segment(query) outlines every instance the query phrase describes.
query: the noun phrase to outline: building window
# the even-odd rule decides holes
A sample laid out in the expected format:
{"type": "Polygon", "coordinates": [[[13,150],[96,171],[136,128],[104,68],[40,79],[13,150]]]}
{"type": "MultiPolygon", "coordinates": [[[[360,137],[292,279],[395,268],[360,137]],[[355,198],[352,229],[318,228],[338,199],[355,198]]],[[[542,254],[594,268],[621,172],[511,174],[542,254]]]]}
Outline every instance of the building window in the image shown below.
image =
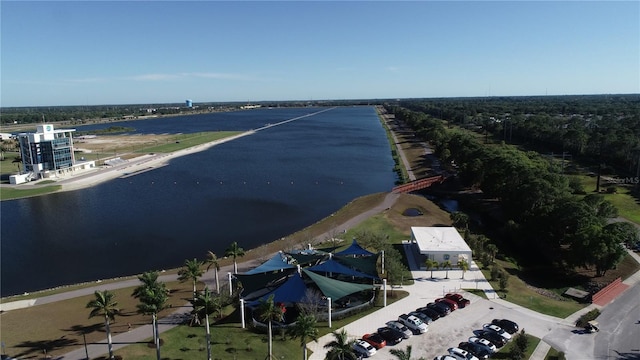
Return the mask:
{"type": "Polygon", "coordinates": [[[450,256],[449,254],[445,254],[444,253],[443,258],[445,261],[450,260],[450,256]]]}

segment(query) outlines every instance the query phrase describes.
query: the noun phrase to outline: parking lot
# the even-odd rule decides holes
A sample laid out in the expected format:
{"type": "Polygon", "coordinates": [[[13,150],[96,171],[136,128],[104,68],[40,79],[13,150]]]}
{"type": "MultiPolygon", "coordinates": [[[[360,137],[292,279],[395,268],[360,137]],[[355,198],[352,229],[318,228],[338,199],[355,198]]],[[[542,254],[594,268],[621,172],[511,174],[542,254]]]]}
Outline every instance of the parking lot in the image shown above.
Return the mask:
{"type": "MultiPolygon", "coordinates": [[[[413,285],[402,288],[411,294],[405,298],[343,327],[352,338],[361,338],[364,334],[374,332],[388,321],[397,320],[398,316],[424,306],[447,293],[460,292],[472,302],[469,306],[453,311],[450,315],[430,323],[428,333],[416,335],[395,345],[382,348],[371,358],[394,359],[389,353],[391,348],[405,349],[407,345],[412,345],[412,358],[432,359],[436,356],[446,354],[448,348],[456,346],[474,335],[473,331],[482,329],[483,324],[488,323],[497,318],[505,318],[516,322],[528,333],[541,338],[554,329],[565,326],[569,332],[573,327],[570,321],[537,313],[494,297],[495,293],[476,265],[472,263],[471,269],[465,273],[465,279],[461,279],[462,275],[461,271],[449,271],[449,279],[444,279],[445,271],[434,271],[434,279],[430,279],[431,271],[418,270],[412,271],[415,281],[413,285]],[[460,289],[477,289],[484,289],[489,301],[460,289]]],[[[322,347],[334,338],[330,333],[320,338],[317,343],[313,342],[308,344],[313,353],[308,359],[312,360],[323,360],[327,351],[322,347]]]]}

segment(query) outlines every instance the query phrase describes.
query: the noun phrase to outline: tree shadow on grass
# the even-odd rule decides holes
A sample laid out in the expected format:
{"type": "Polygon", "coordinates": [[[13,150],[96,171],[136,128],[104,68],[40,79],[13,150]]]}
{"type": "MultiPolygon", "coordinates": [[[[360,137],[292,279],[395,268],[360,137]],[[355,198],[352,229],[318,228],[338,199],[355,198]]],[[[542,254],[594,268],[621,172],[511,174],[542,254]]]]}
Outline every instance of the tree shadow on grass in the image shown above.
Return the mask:
{"type": "Polygon", "coordinates": [[[80,336],[97,331],[103,331],[104,329],[104,324],[98,323],[97,324],[89,325],[86,326],[82,325],[74,325],[67,329],[60,329],[63,331],[72,333],[73,335],[80,336]]]}
{"type": "Polygon", "coordinates": [[[76,339],[68,339],[63,336],[61,338],[53,340],[27,341],[15,345],[15,348],[26,348],[15,356],[19,358],[30,356],[44,354],[54,351],[62,349],[66,347],[75,346],[79,344],[76,339]]]}

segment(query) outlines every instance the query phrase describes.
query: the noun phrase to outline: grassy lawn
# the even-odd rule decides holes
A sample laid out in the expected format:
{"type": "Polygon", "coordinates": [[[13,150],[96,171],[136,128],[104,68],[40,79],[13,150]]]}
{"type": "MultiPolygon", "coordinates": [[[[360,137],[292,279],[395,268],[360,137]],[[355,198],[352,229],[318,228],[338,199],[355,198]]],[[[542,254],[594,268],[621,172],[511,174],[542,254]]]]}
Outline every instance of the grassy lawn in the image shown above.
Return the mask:
{"type": "MultiPolygon", "coordinates": [[[[505,300],[541,313],[561,318],[565,318],[570,315],[586,306],[570,299],[557,300],[548,296],[543,295],[537,292],[517,276],[520,271],[515,264],[497,259],[494,261],[508,272],[516,276],[510,276],[505,300]]],[[[482,271],[486,279],[490,279],[491,277],[489,268],[482,271]]],[[[499,289],[499,282],[488,280],[494,289],[499,289]]]]}
{"type": "MultiPolygon", "coordinates": [[[[58,302],[5,312],[2,316],[0,327],[3,342],[6,346],[6,352],[20,358],[29,358],[43,353],[41,349],[47,349],[47,354],[52,355],[64,353],[73,350],[82,346],[84,333],[88,343],[102,341],[105,337],[103,317],[88,318],[90,310],[86,308],[86,304],[95,297],[88,295],[58,302]]],[[[128,322],[134,327],[150,323],[151,317],[138,314],[136,306],[139,301],[131,296],[133,288],[124,288],[113,291],[121,313],[115,320],[111,327],[112,335],[128,331],[128,322]]],[[[166,284],[171,291],[168,305],[172,307],[161,312],[159,316],[164,316],[172,312],[173,308],[186,305],[192,291],[190,283],[173,282],[166,284]]]]}
{"type": "MultiPolygon", "coordinates": [[[[539,345],[540,339],[531,335],[528,334],[524,335],[528,338],[528,342],[526,350],[522,359],[529,359],[537,346],[539,345]]],[[[513,340],[508,343],[496,353],[490,357],[493,359],[510,359],[510,353],[515,344],[513,340]]]]}
{"type": "MultiPolygon", "coordinates": [[[[626,186],[616,185],[617,192],[613,194],[610,194],[603,192],[605,199],[611,202],[618,210],[619,215],[640,225],[640,199],[639,199],[631,194],[631,186],[626,186]]],[[[595,192],[597,179],[594,175],[593,177],[584,175],[571,175],[578,177],[588,195],[595,192]]],[[[608,185],[606,181],[601,180],[601,189],[606,189],[608,185]]]]}
{"type": "Polygon", "coordinates": [[[564,353],[563,353],[559,351],[554,348],[550,348],[544,359],[545,360],[557,360],[564,359],[564,353]]]}
{"type": "Polygon", "coordinates": [[[242,132],[236,131],[221,131],[219,132],[204,132],[188,134],[180,134],[168,136],[160,144],[136,150],[135,153],[147,153],[151,152],[158,153],[169,153],[195,146],[233,136],[240,134],[242,132]]]}
{"type": "Polygon", "coordinates": [[[63,187],[59,185],[52,185],[50,186],[34,188],[20,189],[4,187],[0,189],[0,201],[22,198],[37,196],[55,192],[61,189],[63,187]]]}
{"type": "MultiPolygon", "coordinates": [[[[236,359],[259,360],[264,360],[267,353],[268,334],[258,332],[251,329],[242,329],[236,314],[231,314],[228,319],[224,319],[211,326],[212,351],[213,359],[228,360],[236,359]]],[[[191,327],[183,325],[177,327],[162,334],[163,344],[161,350],[163,358],[172,359],[192,359],[206,357],[206,343],[204,327],[191,327]]],[[[298,339],[292,339],[278,331],[274,331],[273,340],[273,351],[275,359],[296,359],[301,357],[302,351],[298,339]]],[[[328,323],[322,322],[318,324],[319,337],[332,332],[362,317],[381,309],[382,305],[382,298],[377,298],[374,307],[350,317],[332,322],[332,328],[328,328],[328,323]]],[[[115,352],[125,359],[155,360],[155,349],[146,344],[133,344],[115,352]]],[[[402,291],[394,291],[394,295],[387,298],[388,305],[405,297],[409,294],[402,291]]]]}

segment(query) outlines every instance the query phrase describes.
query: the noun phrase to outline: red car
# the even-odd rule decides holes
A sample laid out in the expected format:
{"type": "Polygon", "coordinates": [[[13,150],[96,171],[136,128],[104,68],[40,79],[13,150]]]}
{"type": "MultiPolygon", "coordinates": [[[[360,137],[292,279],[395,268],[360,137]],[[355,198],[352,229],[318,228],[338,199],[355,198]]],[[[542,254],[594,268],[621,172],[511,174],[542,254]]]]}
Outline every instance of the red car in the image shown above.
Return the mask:
{"type": "Polygon", "coordinates": [[[456,302],[460,308],[464,307],[470,304],[470,300],[469,300],[465,298],[461,295],[456,293],[450,293],[446,295],[445,294],[445,298],[450,299],[456,302]]]}
{"type": "Polygon", "coordinates": [[[437,302],[441,302],[447,305],[451,310],[452,311],[454,311],[459,308],[457,302],[448,298],[440,298],[435,300],[437,302]]]}
{"type": "Polygon", "coordinates": [[[362,339],[370,344],[375,348],[380,349],[386,346],[386,341],[380,334],[376,333],[371,333],[373,334],[365,334],[362,338],[362,339]]]}

